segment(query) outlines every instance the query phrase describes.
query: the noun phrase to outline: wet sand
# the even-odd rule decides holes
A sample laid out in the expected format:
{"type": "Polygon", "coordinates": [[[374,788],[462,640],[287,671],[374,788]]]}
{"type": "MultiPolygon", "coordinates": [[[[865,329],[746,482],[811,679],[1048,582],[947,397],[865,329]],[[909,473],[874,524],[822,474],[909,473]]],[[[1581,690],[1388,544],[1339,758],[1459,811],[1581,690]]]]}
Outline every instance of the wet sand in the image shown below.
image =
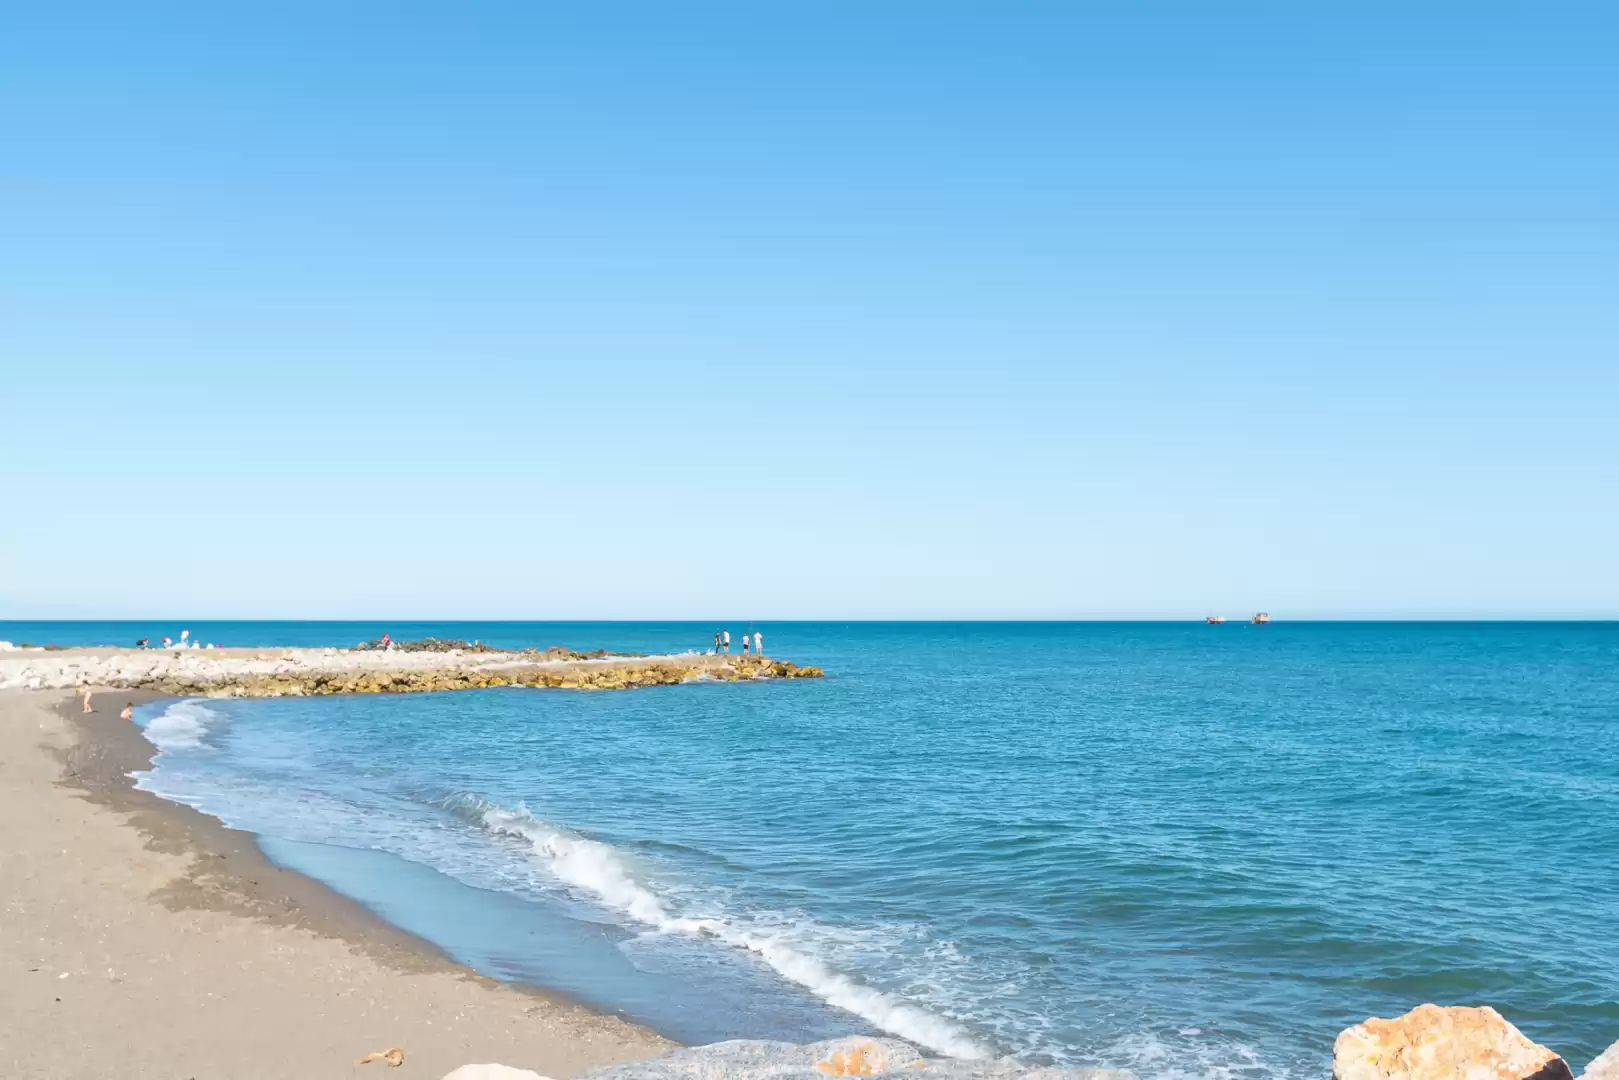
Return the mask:
{"type": "Polygon", "coordinates": [[[9,826],[0,861],[0,1075],[32,1078],[341,1077],[437,1078],[462,1063],[497,1061],[565,1079],[602,1063],[653,1056],[673,1045],[653,1032],[543,992],[500,985],[454,963],[428,942],[403,932],[320,883],[266,861],[250,836],[188,808],[133,789],[128,773],[148,766],[154,748],[118,714],[125,702],[153,700],[153,692],[111,690],[95,693],[89,716],[72,693],[0,691],[0,816],[9,826]],[[361,1055],[396,1045],[406,1052],[403,1067],[353,1064],[361,1055]]]}

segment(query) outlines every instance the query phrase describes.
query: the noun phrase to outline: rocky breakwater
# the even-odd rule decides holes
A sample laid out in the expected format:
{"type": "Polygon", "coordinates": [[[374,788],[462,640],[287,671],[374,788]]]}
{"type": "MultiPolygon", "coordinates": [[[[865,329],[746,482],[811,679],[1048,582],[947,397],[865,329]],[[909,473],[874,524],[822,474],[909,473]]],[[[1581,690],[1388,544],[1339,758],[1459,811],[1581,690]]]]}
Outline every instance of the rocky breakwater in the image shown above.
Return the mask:
{"type": "Polygon", "coordinates": [[[763,657],[715,656],[694,653],[649,657],[581,654],[559,649],[521,652],[480,651],[291,649],[269,650],[183,650],[89,649],[0,654],[0,688],[53,689],[97,687],[150,689],[181,696],[297,696],[344,693],[404,693],[510,686],[574,689],[628,689],[703,680],[791,679],[821,677],[822,670],[763,657]]]}
{"type": "MultiPolygon", "coordinates": [[[[829,1078],[894,1076],[919,1080],[1134,1080],[1134,1074],[1121,1069],[1036,1066],[1012,1058],[973,1060],[928,1058],[910,1045],[895,1039],[853,1036],[804,1045],[746,1040],[679,1049],[654,1059],[605,1066],[586,1073],[581,1080],[825,1080],[829,1078]]],[[[1392,1020],[1373,1018],[1341,1032],[1335,1044],[1332,1080],[1573,1080],[1569,1067],[1557,1053],[1530,1040],[1492,1008],[1440,1007],[1430,1003],[1392,1020]]],[[[455,1069],[442,1080],[549,1080],[536,1072],[508,1065],[474,1064],[455,1069]]],[[[1619,1080],[1618,1042],[1589,1065],[1580,1080],[1619,1080]]],[[[1178,1072],[1170,1062],[1165,1072],[1178,1072]]]]}
{"type": "MultiPolygon", "coordinates": [[[[428,637],[412,641],[394,641],[374,639],[355,645],[357,651],[461,653],[512,655],[514,651],[500,649],[478,641],[468,642],[463,640],[428,637]]],[[[604,649],[582,652],[562,646],[552,646],[545,649],[525,648],[515,655],[549,661],[556,660],[644,657],[645,653],[615,653],[604,649]]]]}
{"type": "MultiPolygon", "coordinates": [[[[739,1040],[676,1050],[659,1058],[602,1067],[585,1074],[583,1080],[825,1080],[829,1078],[894,1076],[927,1080],[1134,1080],[1133,1074],[1123,1070],[1100,1068],[1061,1068],[1030,1066],[1009,1058],[997,1060],[964,1060],[928,1058],[903,1041],[886,1038],[848,1037],[803,1045],[767,1041],[739,1040]]],[[[447,1075],[443,1080],[547,1080],[536,1073],[506,1065],[467,1065],[447,1075]]]]}

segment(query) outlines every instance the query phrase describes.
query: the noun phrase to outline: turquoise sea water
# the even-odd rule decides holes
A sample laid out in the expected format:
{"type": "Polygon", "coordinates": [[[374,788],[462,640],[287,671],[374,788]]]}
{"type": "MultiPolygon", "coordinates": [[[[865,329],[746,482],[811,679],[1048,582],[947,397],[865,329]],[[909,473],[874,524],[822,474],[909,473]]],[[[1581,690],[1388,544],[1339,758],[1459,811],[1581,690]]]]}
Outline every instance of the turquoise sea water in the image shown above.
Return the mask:
{"type": "MultiPolygon", "coordinates": [[[[1619,1036],[1619,624],[817,624],[761,624],[769,653],[827,668],[826,681],[689,685],[617,694],[503,689],[458,694],[156,704],[138,717],[164,751],[143,784],[261,834],[270,856],[321,877],[492,975],[550,985],[692,1041],[739,1036],[810,1038],[848,1030],[890,1031],[939,1051],[1126,1066],[1146,1076],[1324,1076],[1340,1028],[1424,1002],[1491,1004],[1578,1067],[1619,1036]]],[[[381,633],[659,651],[706,646],[715,627],[677,624],[389,624],[191,624],[195,635],[226,644],[346,644],[381,633]]],[[[37,633],[0,623],[0,639],[70,642],[174,634],[176,627],[85,626],[37,633]]]]}

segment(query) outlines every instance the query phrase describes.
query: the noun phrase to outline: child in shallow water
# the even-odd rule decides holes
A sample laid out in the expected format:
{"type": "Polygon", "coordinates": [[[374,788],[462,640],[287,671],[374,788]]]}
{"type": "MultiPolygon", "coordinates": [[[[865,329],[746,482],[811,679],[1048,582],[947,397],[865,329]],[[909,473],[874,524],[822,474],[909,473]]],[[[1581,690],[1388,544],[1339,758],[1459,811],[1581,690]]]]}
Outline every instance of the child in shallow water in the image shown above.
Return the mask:
{"type": "Polygon", "coordinates": [[[120,719],[129,722],[133,722],[133,703],[129,701],[120,713],[120,719]]]}

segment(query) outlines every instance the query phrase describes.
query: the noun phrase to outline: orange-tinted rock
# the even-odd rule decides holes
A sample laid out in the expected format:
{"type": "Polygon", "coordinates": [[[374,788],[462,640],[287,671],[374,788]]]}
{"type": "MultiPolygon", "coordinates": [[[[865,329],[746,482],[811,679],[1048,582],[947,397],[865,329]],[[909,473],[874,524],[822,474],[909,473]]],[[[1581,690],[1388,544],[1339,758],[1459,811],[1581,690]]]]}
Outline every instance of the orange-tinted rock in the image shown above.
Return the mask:
{"type": "Polygon", "coordinates": [[[1571,1070],[1556,1053],[1529,1040],[1492,1008],[1448,1007],[1424,1004],[1395,1019],[1373,1018],[1342,1032],[1335,1041],[1333,1080],[1572,1080],[1571,1070]]]}
{"type": "Polygon", "coordinates": [[[871,1076],[886,1073],[889,1069],[889,1054],[882,1044],[870,1040],[836,1048],[829,1056],[815,1063],[816,1070],[828,1076],[871,1076]]]}

